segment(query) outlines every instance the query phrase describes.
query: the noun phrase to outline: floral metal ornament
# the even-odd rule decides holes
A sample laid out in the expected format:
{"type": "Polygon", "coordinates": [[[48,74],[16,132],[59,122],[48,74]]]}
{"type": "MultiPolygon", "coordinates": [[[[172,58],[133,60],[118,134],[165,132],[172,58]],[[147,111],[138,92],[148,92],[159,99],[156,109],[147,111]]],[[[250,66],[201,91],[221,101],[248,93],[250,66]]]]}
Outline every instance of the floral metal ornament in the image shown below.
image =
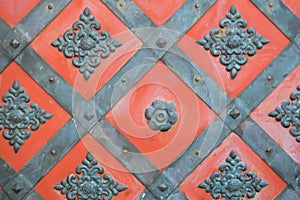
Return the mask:
{"type": "Polygon", "coordinates": [[[252,56],[256,54],[256,50],[261,48],[270,41],[266,39],[261,36],[262,35],[257,34],[255,28],[248,28],[247,31],[243,28],[246,28],[248,23],[245,19],[241,18],[241,14],[237,11],[235,6],[233,5],[230,10],[230,11],[223,20],[221,20],[219,25],[221,29],[214,28],[210,32],[210,34],[206,34],[203,38],[196,41],[206,49],[204,50],[209,50],[213,56],[220,56],[221,54],[220,60],[221,64],[225,65],[228,72],[229,72],[232,79],[236,78],[237,73],[241,68],[242,65],[246,64],[248,60],[247,55],[252,56]]]}
{"type": "Polygon", "coordinates": [[[260,178],[257,178],[253,171],[248,172],[244,172],[248,169],[247,168],[246,164],[240,160],[235,151],[231,151],[230,156],[226,158],[226,163],[221,164],[219,168],[220,172],[214,172],[211,177],[206,179],[204,183],[202,183],[197,187],[205,189],[206,192],[211,194],[214,199],[224,198],[227,200],[245,200],[248,198],[253,198],[257,192],[260,192],[262,188],[268,185],[268,183],[264,181],[260,178]]]}
{"type": "Polygon", "coordinates": [[[119,192],[121,192],[127,189],[127,186],[119,185],[117,181],[113,180],[113,179],[110,175],[106,174],[103,175],[104,171],[103,167],[99,166],[97,161],[90,152],[88,152],[86,158],[83,160],[81,165],[76,168],[76,173],[79,175],[71,174],[66,179],[61,181],[61,183],[54,186],[55,190],[60,190],[62,194],[66,195],[68,200],[108,200],[112,199],[113,196],[117,196],[119,192]]]}
{"type": "Polygon", "coordinates": [[[166,102],[160,99],[157,99],[152,102],[152,105],[147,108],[145,112],[145,116],[148,120],[148,124],[151,129],[154,130],[159,130],[164,132],[169,130],[177,121],[178,120],[178,116],[176,112],[176,107],[174,103],[172,102],[166,102]]]}
{"type": "Polygon", "coordinates": [[[0,103],[0,130],[4,129],[3,132],[3,137],[8,140],[10,145],[13,147],[16,154],[24,143],[24,141],[30,137],[30,130],[34,131],[38,129],[40,125],[45,123],[47,119],[50,119],[53,115],[48,113],[43,109],[39,108],[38,104],[32,102],[29,107],[28,103],[30,102],[30,98],[28,94],[24,93],[24,88],[20,86],[17,80],[15,80],[12,86],[7,93],[2,96],[2,100],[5,104],[3,109],[0,103]]]}
{"type": "Polygon", "coordinates": [[[76,21],[72,26],[73,30],[68,29],[63,36],[61,36],[55,41],[51,43],[53,47],[58,47],[58,50],[64,53],[65,57],[69,58],[73,58],[72,62],[75,67],[79,68],[80,73],[82,73],[85,79],[88,80],[95,68],[99,66],[101,61],[100,58],[105,58],[109,56],[110,52],[115,52],[116,48],[122,45],[122,43],[112,38],[108,32],[104,30],[97,32],[100,30],[101,26],[99,22],[95,20],[95,17],[91,14],[89,9],[85,7],[83,14],[80,15],[80,20],[76,21]]]}
{"type": "Polygon", "coordinates": [[[297,142],[300,142],[300,85],[298,85],[297,90],[294,92],[290,94],[290,100],[292,101],[287,100],[284,100],[281,105],[281,106],[278,107],[273,111],[268,114],[271,117],[275,117],[276,121],[280,121],[282,126],[285,128],[290,128],[289,131],[291,135],[295,137],[297,142]]]}

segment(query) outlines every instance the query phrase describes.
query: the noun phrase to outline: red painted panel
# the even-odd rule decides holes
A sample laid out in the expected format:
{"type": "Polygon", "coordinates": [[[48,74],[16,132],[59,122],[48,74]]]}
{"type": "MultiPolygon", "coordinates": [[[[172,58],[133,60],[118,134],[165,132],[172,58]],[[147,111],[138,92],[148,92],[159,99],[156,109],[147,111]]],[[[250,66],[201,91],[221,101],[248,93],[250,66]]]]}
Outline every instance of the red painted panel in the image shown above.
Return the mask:
{"type": "Polygon", "coordinates": [[[106,116],[109,121],[150,160],[159,168],[163,168],[171,163],[176,157],[180,155],[183,151],[207,126],[215,117],[214,112],[209,109],[206,104],[199,99],[184,83],[163,64],[159,62],[141,79],[127,95],[120,100],[106,116]],[[145,117],[145,109],[150,106],[153,100],[158,98],[167,101],[171,101],[175,103],[179,118],[176,124],[167,132],[154,131],[148,127],[147,120],[145,117]]]}
{"type": "Polygon", "coordinates": [[[83,159],[85,158],[88,151],[92,153],[95,159],[99,161],[98,164],[104,168],[104,174],[108,174],[121,185],[125,185],[129,188],[119,193],[116,199],[136,199],[141,192],[145,189],[143,185],[130,173],[101,145],[90,135],[88,134],[83,137],[81,141],[73,147],[71,151],[67,153],[59,163],[54,167],[51,170],[35,187],[35,190],[45,199],[58,200],[67,198],[63,195],[52,187],[58,184],[67,177],[70,173],[76,174],[76,168],[81,164],[83,159]]]}
{"type": "Polygon", "coordinates": [[[53,20],[37,38],[33,41],[31,45],[61,76],[81,94],[88,100],[97,90],[107,82],[111,77],[135,52],[142,44],[106,6],[99,1],[93,0],[89,1],[77,0],[72,2],[62,11],[60,15],[53,20]],[[123,45],[110,54],[108,58],[101,59],[101,63],[95,70],[95,71],[88,80],[85,80],[81,73],[79,71],[72,63],[72,58],[67,58],[55,47],[51,46],[51,43],[56,40],[60,36],[62,36],[67,29],[72,29],[72,24],[77,21],[85,8],[85,6],[89,8],[92,15],[94,15],[96,20],[100,23],[102,27],[100,31],[105,30],[109,32],[111,36],[117,40],[122,42],[123,45]]]}
{"type": "MultiPolygon", "coordinates": [[[[38,104],[40,108],[45,109],[46,112],[53,114],[52,118],[47,120],[45,124],[41,124],[38,130],[34,131],[31,131],[31,136],[26,140],[24,145],[22,145],[18,153],[14,153],[13,147],[9,145],[8,141],[1,136],[0,143],[0,156],[6,160],[16,171],[20,170],[25,163],[44,146],[53,135],[70,119],[70,115],[62,108],[58,104],[55,100],[51,97],[32,80],[17,64],[13,62],[5,70],[0,76],[0,96],[7,93],[12,86],[14,80],[18,80],[21,87],[23,87],[25,92],[30,96],[31,100],[32,101],[28,103],[34,102],[38,104]]],[[[1,133],[2,136],[2,130],[1,133]]]]}
{"type": "Polygon", "coordinates": [[[193,60],[210,76],[233,98],[239,95],[242,90],[255,79],[256,76],[281,52],[290,41],[249,1],[229,0],[219,0],[212,7],[187,33],[178,43],[178,44],[189,57],[193,60]],[[210,30],[214,28],[219,28],[219,24],[220,20],[224,19],[229,11],[232,5],[236,5],[237,11],[241,13],[242,18],[246,19],[248,22],[247,28],[252,27],[265,38],[271,42],[262,47],[262,49],[257,50],[256,54],[252,57],[248,56],[248,62],[244,65],[242,65],[242,69],[238,73],[234,80],[230,78],[230,73],[226,71],[225,66],[220,63],[219,58],[213,56],[200,45],[196,43],[196,40],[203,38],[205,34],[209,34],[210,30]]]}
{"type": "Polygon", "coordinates": [[[204,200],[211,199],[210,193],[206,193],[204,189],[198,188],[199,184],[205,181],[205,179],[210,177],[212,173],[219,171],[219,166],[224,163],[226,159],[230,154],[231,150],[235,150],[237,155],[247,166],[247,171],[253,171],[257,176],[261,178],[269,184],[267,187],[262,188],[262,190],[256,194],[255,199],[259,200],[266,199],[273,199],[287,186],[285,182],[281,179],[278,176],[265,162],[261,160],[259,156],[253,152],[253,150],[246,144],[233,132],[228,138],[224,140],[222,144],[205,159],[185,180],[179,187],[182,192],[190,199],[204,200]]]}
{"type": "Polygon", "coordinates": [[[298,0],[282,0],[282,2],[286,4],[295,14],[299,19],[300,17],[300,1],[298,0]]]}
{"type": "Polygon", "coordinates": [[[183,0],[134,0],[134,1],[143,11],[157,26],[160,26],[164,24],[181,6],[185,1],[183,0]]]}
{"type": "Polygon", "coordinates": [[[40,1],[38,0],[22,0],[24,1],[18,0],[1,0],[0,7],[0,17],[4,19],[11,27],[13,27],[23,18],[28,14],[30,10],[34,8],[34,6],[40,1]]]}
{"type": "Polygon", "coordinates": [[[284,79],[281,83],[262,103],[252,112],[251,117],[277,142],[279,146],[280,146],[300,165],[300,155],[299,144],[294,137],[289,134],[289,129],[281,126],[281,123],[276,121],[275,118],[270,117],[267,115],[277,107],[281,105],[282,101],[286,100],[290,100],[290,94],[295,91],[297,87],[300,83],[300,64],[291,74],[284,79]]]}

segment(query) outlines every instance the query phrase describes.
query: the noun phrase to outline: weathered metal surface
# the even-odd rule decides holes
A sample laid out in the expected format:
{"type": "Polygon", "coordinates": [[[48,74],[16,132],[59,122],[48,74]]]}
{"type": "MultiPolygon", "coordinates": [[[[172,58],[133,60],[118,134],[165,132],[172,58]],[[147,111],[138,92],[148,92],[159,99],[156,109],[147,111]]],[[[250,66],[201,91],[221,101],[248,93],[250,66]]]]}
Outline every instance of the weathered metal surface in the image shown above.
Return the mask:
{"type": "Polygon", "coordinates": [[[221,197],[227,200],[235,199],[239,199],[254,198],[256,194],[256,192],[260,192],[262,188],[267,186],[269,184],[260,178],[256,176],[254,172],[250,171],[250,172],[246,171],[248,166],[237,156],[234,150],[230,152],[230,156],[226,158],[226,163],[222,164],[219,168],[220,172],[216,172],[211,175],[211,177],[206,179],[205,182],[201,183],[198,187],[203,189],[207,192],[209,192],[214,199],[218,199],[221,197]]]}
{"type": "Polygon", "coordinates": [[[104,58],[108,57],[110,53],[115,51],[117,47],[122,46],[121,42],[114,39],[107,31],[103,30],[98,33],[101,28],[100,24],[90,12],[89,8],[85,8],[83,12],[80,16],[80,20],[76,21],[72,26],[73,30],[68,29],[64,32],[63,36],[60,36],[56,41],[52,42],[52,46],[57,47],[59,51],[63,52],[67,58],[73,58],[72,62],[75,67],[79,68],[80,73],[82,73],[85,79],[89,79],[89,78],[94,71],[94,68],[98,67],[101,61],[99,57],[104,58]]]}
{"type": "Polygon", "coordinates": [[[66,195],[68,200],[75,199],[79,198],[85,200],[91,199],[92,200],[96,200],[100,197],[107,199],[111,199],[115,196],[120,192],[127,189],[127,186],[121,185],[109,175],[107,174],[102,175],[104,171],[103,167],[97,164],[97,161],[89,151],[86,157],[82,162],[82,165],[78,166],[76,170],[77,175],[73,174],[68,175],[66,179],[61,181],[61,183],[54,186],[55,189],[61,191],[62,194],[66,195]]]}
{"type": "MultiPolygon", "coordinates": [[[[247,83],[241,92],[230,93],[195,60],[190,51],[182,50],[180,42],[187,41],[184,34],[193,30],[193,26],[218,5],[219,1],[189,0],[183,3],[161,27],[156,27],[156,22],[150,13],[145,14],[133,0],[105,0],[101,2],[45,1],[37,3],[31,11],[12,29],[5,21],[5,15],[0,21],[0,72],[4,73],[13,60],[31,77],[38,86],[44,90],[65,110],[73,117],[63,127],[18,170],[14,170],[14,164],[1,158],[0,199],[43,199],[40,184],[47,190],[55,190],[52,185],[41,184],[48,173],[52,172],[63,159],[67,159],[71,151],[82,139],[90,135],[99,145],[99,143],[129,171],[134,179],[137,179],[144,188],[144,192],[136,195],[138,199],[188,199],[189,194],[179,186],[186,180],[191,180],[190,176],[199,165],[205,165],[206,160],[229,137],[238,135],[248,148],[284,181],[285,189],[278,191],[277,199],[297,199],[300,195],[298,175],[300,171],[298,162],[287,149],[269,136],[268,132],[252,119],[254,110],[300,65],[300,33],[299,28],[300,21],[292,11],[280,0],[268,1],[252,0],[253,4],[289,39],[289,43],[267,66],[255,76],[250,84],[247,83]],[[203,102],[216,114],[211,123],[196,134],[192,143],[171,163],[160,170],[149,159],[116,125],[111,124],[106,115],[150,71],[160,60],[203,102]],[[86,81],[90,81],[96,73],[92,70],[101,68],[100,60],[94,60],[90,65],[88,60],[99,54],[101,48],[96,41],[100,41],[98,33],[103,19],[93,19],[93,9],[98,6],[110,10],[115,18],[125,24],[144,44],[136,50],[128,60],[124,61],[112,76],[105,81],[100,88],[95,89],[95,95],[88,99],[84,98],[66,78],[67,75],[57,71],[30,43],[50,24],[55,22],[55,17],[66,9],[75,8],[83,12],[81,22],[83,29],[76,30],[76,26],[71,30],[73,38],[63,38],[53,43],[55,47],[61,45],[61,50],[67,52],[67,57],[80,58],[84,61],[82,65],[74,64],[84,75],[86,81]],[[95,29],[85,23],[84,18],[88,18],[96,24],[95,29]],[[76,40],[74,37],[81,34],[82,38],[76,40]],[[96,48],[95,54],[91,53],[92,48],[96,48]],[[77,48],[82,51],[73,50],[77,48]]],[[[227,14],[230,19],[225,19],[229,24],[228,33],[224,34],[225,42],[219,38],[215,41],[226,47],[220,49],[227,52],[231,49],[229,58],[238,57],[238,66],[228,66],[233,63],[225,63],[231,73],[232,83],[240,78],[241,69],[237,77],[237,72],[247,61],[247,56],[262,57],[270,55],[261,53],[273,43],[272,38],[267,37],[270,43],[264,46],[267,42],[251,29],[245,30],[251,11],[244,13],[245,2],[231,1],[231,5],[236,5],[227,13],[220,13],[223,17],[227,14]],[[243,43],[246,49],[241,51],[234,48],[243,43]],[[243,23],[235,26],[235,19],[243,23]],[[250,52],[248,46],[254,47],[250,52]],[[255,54],[256,49],[262,49],[255,54]]],[[[169,105],[162,114],[154,112],[150,105],[144,108],[140,118],[148,123],[147,129],[158,130],[158,134],[171,131],[181,124],[182,111],[177,108],[178,102],[175,107],[169,105]],[[166,126],[162,126],[159,122],[166,121],[166,115],[170,118],[166,126]]],[[[294,114],[288,109],[277,118],[282,121],[289,112],[291,116],[282,124],[286,127],[292,125],[291,130],[297,130],[298,116],[297,101],[293,96],[287,108],[292,108],[294,114]]],[[[252,185],[257,193],[239,193],[239,197],[256,197],[273,187],[274,183],[268,181],[268,186],[262,182],[259,189],[252,185]]],[[[108,57],[102,53],[102,62],[114,56],[123,45],[112,42],[112,46],[106,45],[104,52],[117,51],[108,57]]],[[[232,194],[220,192],[226,200],[238,194],[232,194]]],[[[96,198],[96,193],[89,192],[91,187],[85,191],[88,197],[96,198]]],[[[277,123],[265,113],[263,118],[271,123],[277,123]]],[[[197,191],[199,182],[191,186],[190,190],[197,191]]],[[[51,44],[60,33],[52,33],[57,36],[51,41],[46,41],[52,49],[51,44]]],[[[122,178],[115,178],[113,174],[111,178],[122,184],[122,178]]],[[[75,15],[69,27],[79,18],[75,15]]],[[[0,113],[0,124],[6,119],[0,113]]],[[[7,131],[13,131],[12,126],[6,126],[7,131]]],[[[256,164],[246,161],[247,167],[256,164]]],[[[188,38],[195,43],[198,38],[188,38]]],[[[232,153],[231,159],[238,159],[232,153]]],[[[261,171],[255,171],[258,178],[261,171]]],[[[264,37],[264,32],[256,31],[264,37]]],[[[229,188],[232,193],[236,187],[229,188]]],[[[112,33],[111,38],[118,40],[112,33]]],[[[76,198],[75,192],[70,199],[76,198]]],[[[232,185],[239,183],[233,180],[232,185]]],[[[221,57],[229,55],[221,53],[221,57]]],[[[30,87],[24,89],[30,92],[30,87]]],[[[60,198],[67,198],[62,194],[60,198]]],[[[206,35],[204,31],[200,36],[206,35]]],[[[30,137],[26,142],[30,143],[30,137]]],[[[204,174],[208,177],[212,174],[204,174]]],[[[93,158],[88,161],[94,162],[93,158]]]]}
{"type": "Polygon", "coordinates": [[[49,119],[54,115],[48,113],[43,109],[42,109],[35,103],[27,104],[30,100],[30,96],[24,92],[24,88],[20,86],[17,80],[15,80],[12,86],[7,93],[2,96],[2,99],[4,103],[4,108],[0,107],[0,131],[3,127],[3,137],[8,140],[10,145],[13,147],[16,154],[20,148],[24,143],[24,141],[30,137],[30,130],[34,131],[38,129],[40,125],[45,123],[49,119]]]}
{"type": "Polygon", "coordinates": [[[237,10],[234,5],[230,8],[230,12],[226,14],[226,18],[220,21],[220,26],[221,30],[215,28],[210,31],[210,33],[205,35],[203,39],[196,40],[202,46],[207,50],[211,50],[210,51],[213,56],[220,56],[221,54],[220,61],[221,63],[226,66],[226,70],[230,73],[231,78],[235,78],[239,70],[241,70],[242,65],[246,64],[248,60],[248,56],[255,56],[257,49],[261,49],[265,44],[269,43],[269,40],[265,39],[261,35],[257,34],[255,28],[248,28],[247,31],[242,28],[247,28],[248,22],[243,18],[241,18],[241,14],[237,10]]]}

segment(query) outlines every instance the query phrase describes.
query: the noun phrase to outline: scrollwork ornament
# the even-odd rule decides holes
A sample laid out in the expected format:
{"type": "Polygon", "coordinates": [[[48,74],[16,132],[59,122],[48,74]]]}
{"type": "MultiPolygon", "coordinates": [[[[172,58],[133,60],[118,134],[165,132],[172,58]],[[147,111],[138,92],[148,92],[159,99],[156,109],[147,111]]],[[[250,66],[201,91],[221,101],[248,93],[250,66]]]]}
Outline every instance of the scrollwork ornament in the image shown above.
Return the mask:
{"type": "Polygon", "coordinates": [[[85,79],[88,80],[95,68],[99,66],[101,61],[99,57],[104,58],[108,57],[111,52],[115,52],[116,48],[122,45],[122,43],[112,38],[108,32],[104,30],[98,32],[101,28],[100,24],[90,12],[89,8],[85,8],[83,14],[80,15],[80,20],[76,21],[72,26],[73,30],[68,29],[63,36],[58,37],[57,41],[51,42],[52,46],[57,47],[59,51],[64,53],[65,57],[69,58],[73,58],[72,62],[75,67],[79,68],[80,73],[82,73],[85,79]]]}
{"type": "Polygon", "coordinates": [[[0,103],[0,130],[4,129],[3,130],[3,137],[8,140],[10,145],[14,147],[15,154],[16,154],[24,143],[24,141],[30,137],[30,130],[34,131],[38,129],[40,125],[45,123],[49,119],[54,115],[48,113],[43,109],[39,108],[38,104],[34,103],[28,104],[30,102],[30,98],[28,94],[24,93],[24,88],[20,86],[17,80],[15,80],[12,87],[10,88],[8,93],[7,93],[2,96],[2,101],[7,104],[4,104],[4,108],[0,103]]]}
{"type": "Polygon", "coordinates": [[[248,56],[252,56],[256,54],[257,49],[261,49],[265,44],[269,43],[269,40],[265,39],[259,34],[257,34],[255,28],[249,28],[245,30],[248,24],[245,19],[241,18],[241,14],[237,11],[235,6],[233,5],[230,10],[230,11],[223,20],[221,20],[219,25],[221,29],[213,28],[210,33],[205,35],[203,39],[200,39],[195,42],[201,45],[206,49],[204,50],[209,50],[212,55],[217,57],[221,55],[220,60],[221,64],[225,65],[227,70],[230,74],[231,78],[234,79],[241,68],[242,65],[246,64],[248,60],[248,56]]]}
{"type": "Polygon", "coordinates": [[[121,192],[127,189],[127,186],[119,185],[117,181],[113,179],[110,175],[104,174],[104,169],[99,165],[97,160],[93,156],[90,152],[88,152],[86,158],[83,160],[81,165],[76,168],[77,175],[73,174],[68,175],[66,179],[61,181],[61,183],[54,186],[54,189],[61,191],[62,194],[66,195],[67,199],[70,200],[109,200],[116,196],[121,192]]]}
{"type": "Polygon", "coordinates": [[[300,142],[300,85],[298,85],[297,90],[294,92],[290,94],[290,100],[286,100],[282,102],[281,106],[279,106],[273,111],[268,114],[271,117],[275,117],[276,121],[280,121],[282,126],[285,128],[290,128],[289,131],[292,136],[295,137],[297,142],[300,142]]]}
{"type": "Polygon", "coordinates": [[[219,168],[220,172],[214,172],[211,177],[206,179],[205,182],[201,183],[198,187],[204,189],[208,193],[215,199],[223,198],[227,200],[245,200],[248,198],[254,198],[257,192],[260,192],[262,188],[268,185],[268,183],[257,177],[253,171],[246,172],[247,168],[246,164],[240,160],[235,151],[231,151],[230,156],[226,158],[226,163],[221,164],[219,168]]]}

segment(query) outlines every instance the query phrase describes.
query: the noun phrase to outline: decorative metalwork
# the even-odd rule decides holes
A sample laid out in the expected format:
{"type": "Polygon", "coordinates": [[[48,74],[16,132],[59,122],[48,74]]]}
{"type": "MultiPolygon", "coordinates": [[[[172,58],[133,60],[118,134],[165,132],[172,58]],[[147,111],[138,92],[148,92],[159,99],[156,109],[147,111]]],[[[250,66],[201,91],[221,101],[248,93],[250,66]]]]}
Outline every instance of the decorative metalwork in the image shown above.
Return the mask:
{"type": "Polygon", "coordinates": [[[77,199],[84,200],[98,200],[103,199],[108,200],[112,199],[113,196],[117,196],[119,192],[121,192],[127,189],[127,186],[119,185],[117,181],[113,180],[111,176],[107,174],[101,175],[104,173],[104,169],[99,165],[97,160],[93,156],[90,152],[88,152],[86,158],[82,161],[82,165],[78,166],[76,169],[77,176],[74,174],[70,174],[66,179],[61,181],[61,183],[54,186],[55,190],[60,190],[62,194],[65,194],[68,200],[73,200],[77,199]]]}
{"type": "Polygon", "coordinates": [[[245,19],[241,18],[241,14],[237,11],[235,6],[233,5],[230,10],[227,14],[225,19],[221,20],[219,25],[221,30],[215,28],[210,31],[210,34],[206,34],[203,39],[196,40],[198,41],[196,42],[203,46],[206,50],[210,50],[211,54],[214,56],[220,56],[221,54],[220,61],[221,63],[226,66],[226,70],[229,71],[232,79],[236,77],[237,73],[241,68],[242,65],[246,64],[248,60],[247,55],[252,56],[256,54],[256,50],[261,48],[270,41],[266,39],[261,36],[262,35],[257,34],[255,28],[248,28],[246,32],[243,28],[247,28],[247,22],[245,19]]]}
{"type": "Polygon", "coordinates": [[[96,21],[94,16],[90,14],[90,10],[87,8],[85,8],[83,14],[80,15],[80,20],[76,21],[72,26],[73,30],[68,29],[64,34],[64,35],[59,37],[56,41],[52,42],[52,46],[57,47],[59,51],[62,51],[67,58],[73,58],[72,62],[75,67],[79,68],[80,73],[82,73],[86,81],[94,71],[94,68],[98,67],[101,61],[100,58],[105,58],[109,56],[110,52],[115,52],[116,48],[122,45],[122,43],[112,38],[108,32],[104,30],[98,32],[101,27],[100,22],[96,21]]]}
{"type": "Polygon", "coordinates": [[[226,163],[221,164],[219,168],[220,172],[216,172],[211,175],[211,177],[206,179],[204,183],[201,183],[198,187],[206,190],[206,192],[209,192],[214,199],[224,198],[227,200],[246,200],[246,198],[253,198],[257,192],[260,192],[262,188],[268,185],[268,183],[264,181],[260,178],[257,178],[255,174],[251,171],[246,173],[247,167],[245,163],[241,161],[239,157],[237,156],[235,151],[231,151],[230,156],[226,158],[226,163]]]}
{"type": "Polygon", "coordinates": [[[24,93],[24,88],[20,86],[17,80],[15,80],[12,86],[7,93],[2,96],[2,101],[9,104],[4,104],[4,109],[0,103],[0,130],[4,128],[3,133],[3,137],[8,140],[10,145],[14,147],[15,154],[16,154],[24,143],[24,141],[30,137],[30,130],[34,131],[38,129],[40,125],[45,123],[47,119],[50,119],[53,115],[48,113],[43,109],[39,108],[38,104],[32,102],[29,107],[28,104],[30,102],[30,98],[28,94],[24,93]]]}
{"type": "Polygon", "coordinates": [[[172,102],[166,102],[160,99],[157,99],[152,102],[152,105],[147,108],[145,112],[145,116],[148,120],[148,124],[151,129],[154,130],[159,130],[164,132],[169,130],[177,121],[178,120],[178,116],[176,112],[176,107],[174,103],[172,102]]]}
{"type": "Polygon", "coordinates": [[[271,117],[275,117],[276,121],[280,121],[282,126],[285,128],[290,128],[289,131],[292,136],[295,137],[297,142],[300,142],[300,85],[298,85],[297,89],[298,90],[292,93],[291,92],[290,99],[292,101],[286,100],[284,100],[281,105],[281,106],[278,107],[273,111],[268,114],[271,117]]]}

